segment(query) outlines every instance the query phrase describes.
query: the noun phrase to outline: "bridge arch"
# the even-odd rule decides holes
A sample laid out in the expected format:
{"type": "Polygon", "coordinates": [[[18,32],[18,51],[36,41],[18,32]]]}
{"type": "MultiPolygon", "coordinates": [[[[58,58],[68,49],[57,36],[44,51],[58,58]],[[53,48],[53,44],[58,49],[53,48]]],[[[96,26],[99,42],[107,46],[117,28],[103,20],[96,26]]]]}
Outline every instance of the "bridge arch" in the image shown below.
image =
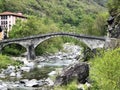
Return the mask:
{"type": "Polygon", "coordinates": [[[2,54],[6,54],[4,53],[11,55],[15,55],[16,56],[20,55],[28,50],[22,45],[18,43],[7,43],[3,45],[1,49],[2,54]],[[19,51],[19,52],[18,53],[18,51],[19,51]],[[20,52],[22,53],[19,53],[20,52]]]}
{"type": "Polygon", "coordinates": [[[87,38],[79,37],[73,34],[53,34],[53,35],[49,35],[45,37],[42,40],[38,40],[37,43],[34,46],[35,49],[40,44],[43,43],[45,41],[56,37],[61,37],[61,36],[64,37],[65,36],[65,37],[68,37],[68,38],[71,37],[71,38],[74,38],[79,41],[84,43],[85,45],[88,46],[90,49],[95,49],[95,48],[98,48],[98,47],[103,48],[104,45],[104,43],[99,40],[95,40],[93,39],[93,40],[86,37],[87,38]],[[93,43],[98,43],[97,45],[93,43]],[[99,46],[98,44],[100,44],[99,46]],[[94,47],[94,45],[96,46],[94,47]],[[100,45],[102,45],[100,46],[100,45]],[[103,43],[103,44],[102,44],[103,43]]]}
{"type": "MultiPolygon", "coordinates": [[[[25,48],[27,47],[22,44],[18,42],[9,42],[11,43],[6,43],[2,45],[2,48],[3,48],[9,45],[16,44],[21,46],[25,48]]],[[[1,49],[1,50],[2,50],[3,49],[1,49]]]]}
{"type": "MultiPolygon", "coordinates": [[[[48,49],[50,48],[53,47],[53,48],[55,47],[55,50],[59,50],[61,46],[62,47],[62,44],[63,44],[63,38],[65,38],[65,37],[68,38],[69,40],[65,40],[67,41],[70,42],[70,40],[72,41],[72,40],[76,40],[76,41],[81,43],[81,41],[78,38],[70,37],[69,36],[54,36],[54,37],[49,37],[49,38],[44,39],[44,40],[41,41],[35,46],[35,53],[36,55],[42,54],[43,51],[41,51],[41,53],[38,54],[39,51],[38,49],[40,49],[41,50],[41,48],[45,51],[47,47],[48,49]],[[57,48],[56,46],[58,46],[57,48]],[[55,40],[55,43],[54,40],[55,40]],[[71,40],[71,39],[73,39],[71,40]],[[44,46],[46,46],[44,47],[44,46]]],[[[52,52],[54,52],[54,50],[52,52]]],[[[77,43],[78,44],[78,43],[77,43]]],[[[80,44],[79,45],[80,45],[80,44]]]]}
{"type": "Polygon", "coordinates": [[[62,37],[60,38],[64,37],[76,39],[77,41],[81,41],[77,38],[72,36],[67,36],[57,35],[55,36],[47,37],[42,40],[38,41],[39,42],[35,45],[35,49],[37,47],[42,43],[49,40],[57,37],[62,37]]]}

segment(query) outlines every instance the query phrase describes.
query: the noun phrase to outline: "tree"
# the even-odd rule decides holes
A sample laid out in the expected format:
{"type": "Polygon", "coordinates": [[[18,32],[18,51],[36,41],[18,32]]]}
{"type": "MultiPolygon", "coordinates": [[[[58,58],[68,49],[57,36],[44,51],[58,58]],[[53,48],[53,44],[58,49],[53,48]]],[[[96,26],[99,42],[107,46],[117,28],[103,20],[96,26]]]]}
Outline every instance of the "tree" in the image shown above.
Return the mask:
{"type": "Polygon", "coordinates": [[[115,15],[119,13],[120,13],[120,0],[108,0],[108,6],[107,4],[110,14],[115,14],[115,15]]]}
{"type": "Polygon", "coordinates": [[[9,34],[10,38],[27,37],[26,36],[34,35],[41,34],[42,34],[50,32],[57,32],[60,30],[58,28],[52,20],[45,18],[40,18],[32,16],[30,17],[29,17],[27,21],[22,21],[18,20],[16,26],[15,24],[9,34]]]}
{"type": "Polygon", "coordinates": [[[106,12],[102,12],[104,13],[100,13],[98,14],[96,19],[95,20],[93,27],[94,31],[96,31],[96,35],[101,36],[105,36],[107,33],[107,25],[106,27],[107,23],[106,21],[108,17],[108,13],[106,12]]]}

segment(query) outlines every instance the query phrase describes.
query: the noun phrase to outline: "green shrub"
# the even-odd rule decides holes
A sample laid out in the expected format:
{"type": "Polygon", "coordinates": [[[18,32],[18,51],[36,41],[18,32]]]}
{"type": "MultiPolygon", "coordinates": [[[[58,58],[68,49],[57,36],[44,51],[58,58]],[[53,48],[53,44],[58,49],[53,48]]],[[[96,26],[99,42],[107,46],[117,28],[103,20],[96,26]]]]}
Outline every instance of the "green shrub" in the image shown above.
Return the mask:
{"type": "Polygon", "coordinates": [[[10,57],[3,55],[0,54],[0,69],[3,68],[5,68],[9,65],[20,65],[20,62],[15,61],[10,59],[10,57]]]}
{"type": "Polygon", "coordinates": [[[61,37],[55,37],[57,38],[52,38],[41,43],[40,42],[40,46],[39,44],[35,50],[36,55],[39,55],[47,53],[54,53],[59,51],[63,48],[62,47],[63,42],[61,37]]]}
{"type": "Polygon", "coordinates": [[[77,90],[77,86],[76,81],[74,81],[69,84],[65,86],[57,86],[53,89],[56,90],[77,90]]]}
{"type": "Polygon", "coordinates": [[[120,48],[115,50],[110,50],[101,54],[103,55],[100,57],[96,57],[91,63],[91,65],[90,76],[93,81],[93,89],[91,90],[119,90],[120,88],[120,64],[119,66],[120,62],[120,48]]]}
{"type": "Polygon", "coordinates": [[[26,51],[26,49],[20,45],[16,44],[11,44],[7,46],[5,46],[2,50],[2,54],[8,55],[19,56],[26,51]]]}

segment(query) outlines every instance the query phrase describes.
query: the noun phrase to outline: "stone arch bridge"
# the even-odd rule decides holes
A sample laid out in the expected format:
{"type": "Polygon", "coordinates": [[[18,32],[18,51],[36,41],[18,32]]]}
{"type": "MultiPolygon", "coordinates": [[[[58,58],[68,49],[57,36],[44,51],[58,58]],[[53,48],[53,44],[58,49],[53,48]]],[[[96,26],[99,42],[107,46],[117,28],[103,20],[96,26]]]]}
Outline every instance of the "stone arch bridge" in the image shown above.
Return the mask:
{"type": "Polygon", "coordinates": [[[53,37],[60,36],[67,36],[75,38],[85,43],[88,47],[92,49],[99,48],[103,48],[105,44],[106,40],[106,38],[104,37],[88,36],[80,34],[68,33],[58,32],[60,33],[55,33],[43,34],[32,36],[22,38],[12,39],[8,39],[0,41],[0,53],[2,49],[2,48],[9,44],[14,44],[12,43],[18,44],[26,48],[27,52],[27,58],[28,60],[32,60],[35,59],[35,49],[38,45],[46,40],[47,40],[53,37]]]}

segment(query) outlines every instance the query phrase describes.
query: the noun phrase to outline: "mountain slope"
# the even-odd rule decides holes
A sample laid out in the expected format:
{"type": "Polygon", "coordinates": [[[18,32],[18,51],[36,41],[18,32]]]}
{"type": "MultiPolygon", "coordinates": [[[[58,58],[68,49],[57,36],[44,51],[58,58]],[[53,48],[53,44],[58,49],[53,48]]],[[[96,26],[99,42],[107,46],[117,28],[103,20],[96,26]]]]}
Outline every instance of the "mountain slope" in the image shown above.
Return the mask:
{"type": "MultiPolygon", "coordinates": [[[[94,24],[94,19],[95,19],[97,14],[101,12],[107,10],[105,9],[107,8],[103,7],[94,1],[92,0],[1,0],[0,2],[0,6],[1,12],[6,11],[18,12],[22,12],[24,14],[28,15],[32,15],[36,16],[40,18],[48,18],[50,21],[50,19],[54,21],[54,23],[56,23],[60,29],[65,31],[65,30],[70,32],[71,30],[77,32],[79,32],[84,29],[85,33],[86,32],[89,33],[90,31],[87,32],[88,28],[91,30],[92,24],[93,22],[94,24]]],[[[92,32],[94,32],[93,30],[92,32]]]]}
{"type": "MultiPolygon", "coordinates": [[[[53,13],[60,15],[58,14],[64,14],[66,10],[68,12],[72,12],[72,11],[80,9],[85,10],[85,12],[91,11],[96,13],[97,11],[102,9],[103,10],[104,8],[100,6],[100,5],[95,2],[91,0],[1,0],[0,3],[1,3],[0,6],[1,8],[0,9],[3,9],[0,11],[9,11],[18,12],[22,12],[26,14],[42,15],[42,16],[46,15],[48,16],[52,14],[53,13]]],[[[100,0],[103,1],[105,0],[100,0]]]]}

